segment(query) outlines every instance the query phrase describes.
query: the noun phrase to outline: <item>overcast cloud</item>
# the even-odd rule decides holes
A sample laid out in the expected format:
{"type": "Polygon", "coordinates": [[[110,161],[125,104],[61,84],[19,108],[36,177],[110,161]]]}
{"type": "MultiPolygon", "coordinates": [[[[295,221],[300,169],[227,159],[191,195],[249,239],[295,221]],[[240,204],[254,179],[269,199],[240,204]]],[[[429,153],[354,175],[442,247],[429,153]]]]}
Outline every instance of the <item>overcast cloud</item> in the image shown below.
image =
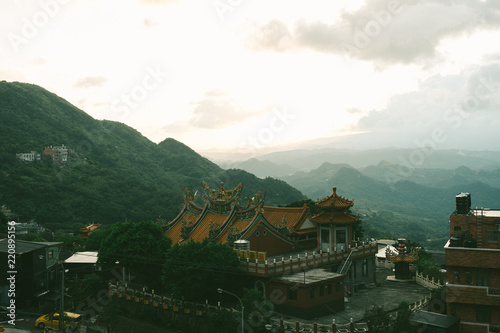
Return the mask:
{"type": "Polygon", "coordinates": [[[86,88],[99,87],[106,83],[107,79],[101,76],[88,76],[90,77],[85,77],[78,80],[74,85],[75,88],[86,88]]]}
{"type": "Polygon", "coordinates": [[[411,147],[431,138],[434,132],[440,133],[441,141],[436,143],[437,148],[445,148],[458,147],[469,149],[480,147],[484,149],[498,149],[498,129],[500,125],[500,63],[496,63],[469,70],[459,74],[445,76],[437,75],[429,78],[420,85],[418,90],[392,97],[384,109],[368,111],[351,130],[366,132],[365,137],[372,138],[364,141],[376,146],[394,146],[411,147]]]}
{"type": "Polygon", "coordinates": [[[494,28],[500,26],[500,3],[492,1],[466,0],[468,1],[417,0],[397,1],[374,0],[366,1],[364,6],[353,12],[343,11],[337,20],[333,22],[300,20],[290,27],[280,20],[275,19],[264,25],[256,27],[247,40],[246,46],[256,51],[271,50],[282,52],[294,50],[309,49],[320,52],[340,54],[350,58],[373,61],[385,65],[397,63],[409,63],[422,61],[437,57],[439,43],[449,37],[472,33],[482,28],[494,28]]]}

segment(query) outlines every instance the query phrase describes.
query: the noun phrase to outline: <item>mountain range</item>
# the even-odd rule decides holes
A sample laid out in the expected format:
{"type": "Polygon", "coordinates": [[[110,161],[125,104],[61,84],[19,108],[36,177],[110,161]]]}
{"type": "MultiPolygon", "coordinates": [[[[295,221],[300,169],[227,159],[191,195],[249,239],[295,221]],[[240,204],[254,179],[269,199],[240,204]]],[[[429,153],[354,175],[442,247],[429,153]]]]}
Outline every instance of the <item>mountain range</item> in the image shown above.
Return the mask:
{"type": "Polygon", "coordinates": [[[213,188],[218,188],[222,182],[227,190],[243,183],[243,197],[266,191],[266,205],[285,205],[311,199],[316,200],[330,195],[334,186],[338,194],[354,200],[353,212],[360,215],[366,238],[407,238],[425,243],[428,247],[438,249],[443,246],[449,236],[448,216],[455,210],[455,195],[461,192],[472,193],[472,206],[500,208],[500,152],[484,151],[428,150],[430,148],[354,150],[323,148],[290,150],[255,156],[247,161],[215,163],[171,137],[157,144],[123,123],[95,119],[63,99],[39,86],[22,83],[1,81],[0,88],[0,205],[4,205],[14,212],[18,221],[34,220],[53,230],[73,231],[91,222],[108,224],[121,221],[170,220],[180,212],[182,205],[181,189],[188,187],[193,193],[201,188],[201,182],[205,181],[213,188]],[[15,154],[35,151],[40,152],[46,147],[63,145],[69,149],[68,162],[52,161],[49,156],[42,156],[41,161],[31,162],[21,161],[15,154]]]}
{"type": "Polygon", "coordinates": [[[243,196],[252,196],[259,191],[267,190],[266,205],[276,205],[304,199],[303,194],[283,181],[271,178],[261,179],[245,171],[234,169],[225,170],[174,139],[168,138],[158,144],[151,141],[132,128],[122,123],[95,119],[63,99],[39,86],[23,83],[1,81],[0,86],[0,136],[2,144],[0,148],[0,205],[5,205],[16,214],[16,218],[22,222],[33,219],[52,229],[74,230],[88,223],[111,223],[130,220],[135,221],[163,219],[170,220],[178,214],[182,206],[181,190],[187,186],[194,193],[204,181],[214,188],[219,188],[221,181],[227,189],[243,184],[243,196]],[[22,162],[15,154],[35,151],[39,153],[46,147],[64,145],[69,151],[68,162],[56,162],[44,155],[39,162],[22,162]]]}

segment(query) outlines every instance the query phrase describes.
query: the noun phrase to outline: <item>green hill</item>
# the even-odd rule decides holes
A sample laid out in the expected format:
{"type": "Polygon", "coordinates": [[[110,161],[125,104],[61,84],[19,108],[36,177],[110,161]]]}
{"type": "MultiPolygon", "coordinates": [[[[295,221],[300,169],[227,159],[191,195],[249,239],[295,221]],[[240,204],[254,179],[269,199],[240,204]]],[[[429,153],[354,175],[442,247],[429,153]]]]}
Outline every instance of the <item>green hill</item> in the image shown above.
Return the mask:
{"type": "Polygon", "coordinates": [[[224,170],[181,143],[170,138],[158,144],[152,142],[131,127],[117,122],[96,120],[58,96],[36,85],[1,81],[0,86],[0,136],[2,144],[0,148],[0,204],[5,205],[17,215],[19,221],[34,219],[50,228],[72,230],[89,222],[108,223],[130,220],[135,221],[173,218],[179,211],[182,205],[181,188],[188,187],[192,190],[199,188],[203,180],[213,187],[218,187],[220,182],[224,182],[227,189],[243,182],[245,196],[252,196],[259,191],[267,190],[266,205],[284,204],[305,198],[300,192],[282,181],[270,178],[260,179],[242,170],[224,170]],[[53,162],[48,155],[37,162],[22,162],[15,154],[36,151],[40,152],[47,146],[58,146],[64,144],[69,150],[69,162],[53,162]]]}
{"type": "MultiPolygon", "coordinates": [[[[449,236],[449,216],[455,209],[455,195],[461,192],[471,192],[473,206],[493,208],[500,208],[500,189],[478,181],[465,184],[454,184],[444,187],[433,187],[421,185],[408,180],[401,180],[394,183],[390,183],[369,177],[348,165],[325,163],[317,169],[307,172],[300,172],[288,177],[282,177],[286,182],[297,188],[310,198],[319,199],[330,195],[332,186],[337,186],[337,193],[350,199],[354,199],[353,211],[360,214],[366,236],[377,238],[391,238],[404,237],[438,247],[442,247],[449,236]]],[[[469,173],[466,168],[461,168],[458,173],[469,173]]]]}

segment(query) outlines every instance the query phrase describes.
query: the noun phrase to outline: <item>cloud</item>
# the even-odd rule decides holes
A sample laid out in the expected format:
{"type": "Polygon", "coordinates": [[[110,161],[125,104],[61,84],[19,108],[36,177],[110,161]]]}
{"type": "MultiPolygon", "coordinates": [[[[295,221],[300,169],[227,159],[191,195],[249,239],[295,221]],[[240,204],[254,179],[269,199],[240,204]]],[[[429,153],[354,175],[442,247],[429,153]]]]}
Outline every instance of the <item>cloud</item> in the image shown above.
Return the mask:
{"type": "Polygon", "coordinates": [[[107,79],[101,76],[97,76],[95,77],[85,77],[78,80],[74,85],[75,88],[84,88],[99,87],[103,85],[107,80],[107,79]]]}
{"type": "Polygon", "coordinates": [[[444,134],[440,137],[447,139],[439,142],[440,148],[459,148],[492,149],[498,150],[498,143],[500,139],[498,110],[500,109],[500,62],[472,68],[459,74],[446,76],[436,75],[424,81],[416,91],[398,95],[391,98],[384,109],[368,111],[350,130],[370,132],[365,136],[371,144],[378,146],[410,146],[430,139],[436,131],[444,134]],[[483,138],[495,139],[488,141],[483,138]]]}
{"type": "Polygon", "coordinates": [[[158,5],[167,5],[176,1],[177,0],[141,0],[142,3],[158,5]]]}
{"type": "Polygon", "coordinates": [[[39,58],[35,58],[30,61],[30,64],[37,66],[43,65],[47,63],[48,61],[48,60],[44,58],[38,57],[39,58]]]}
{"type": "Polygon", "coordinates": [[[242,107],[238,101],[232,98],[228,97],[225,93],[217,89],[207,91],[201,99],[193,103],[195,105],[194,112],[194,117],[189,120],[189,124],[196,127],[208,129],[224,128],[237,123],[261,113],[260,111],[253,112],[242,107]]]}
{"type": "Polygon", "coordinates": [[[271,50],[280,52],[292,48],[292,35],[287,25],[278,20],[272,20],[266,25],[259,27],[255,27],[255,31],[253,35],[248,38],[246,42],[246,46],[257,51],[271,50]]]}
{"type": "Polygon", "coordinates": [[[269,50],[280,51],[304,49],[310,49],[320,52],[337,54],[356,59],[373,61],[383,64],[417,62],[436,57],[436,49],[440,42],[449,37],[473,33],[480,28],[492,29],[500,27],[500,5],[493,1],[471,0],[467,1],[407,0],[394,1],[378,0],[365,1],[364,5],[354,12],[342,11],[334,24],[319,21],[311,22],[300,20],[291,28],[279,20],[274,20],[265,25],[256,27],[248,39],[246,46],[256,51],[269,50]]]}
{"type": "Polygon", "coordinates": [[[145,18],[143,22],[144,24],[147,28],[151,28],[157,26],[159,24],[156,20],[147,18],[145,18]]]}

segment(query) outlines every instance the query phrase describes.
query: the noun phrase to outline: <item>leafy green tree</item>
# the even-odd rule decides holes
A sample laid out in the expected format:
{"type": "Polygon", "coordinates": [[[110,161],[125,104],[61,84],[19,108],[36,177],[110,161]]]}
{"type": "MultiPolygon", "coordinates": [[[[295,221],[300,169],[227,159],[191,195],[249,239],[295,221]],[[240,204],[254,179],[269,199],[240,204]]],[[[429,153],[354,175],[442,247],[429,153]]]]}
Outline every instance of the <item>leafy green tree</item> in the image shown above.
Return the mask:
{"type": "Polygon", "coordinates": [[[236,332],[237,330],[238,321],[234,313],[231,313],[227,310],[223,309],[220,311],[209,312],[208,319],[207,333],[229,333],[236,332]]]}
{"type": "Polygon", "coordinates": [[[7,218],[1,210],[0,213],[0,233],[6,234],[8,230],[8,228],[7,224],[8,220],[7,218]]]}
{"type": "Polygon", "coordinates": [[[127,222],[117,223],[107,228],[107,236],[102,240],[98,256],[98,260],[105,270],[116,266],[116,261],[120,265],[131,271],[133,275],[140,278],[136,281],[155,287],[161,280],[161,268],[167,251],[171,244],[171,240],[165,236],[160,226],[153,222],[149,221],[139,223],[127,222]]]}
{"type": "Polygon", "coordinates": [[[389,333],[391,328],[392,322],[390,315],[386,312],[383,306],[374,306],[364,311],[363,321],[369,321],[371,328],[371,332],[378,333],[389,333]]]}
{"type": "MultiPolygon", "coordinates": [[[[244,297],[241,299],[244,307],[245,326],[251,328],[255,332],[267,332],[264,325],[270,322],[270,318],[274,312],[274,304],[270,301],[265,299],[261,292],[255,289],[248,289],[244,288],[244,297]]],[[[239,303],[238,308],[239,310],[239,303]]]]}
{"type": "Polygon", "coordinates": [[[409,303],[405,301],[402,301],[399,306],[396,317],[393,324],[392,329],[394,333],[404,332],[409,333],[417,333],[417,326],[411,324],[411,318],[412,312],[409,308],[409,303]]]}
{"type": "Polygon", "coordinates": [[[240,264],[237,255],[233,252],[232,248],[226,245],[213,243],[206,240],[202,242],[196,242],[192,240],[182,245],[176,244],[168,250],[163,270],[163,286],[176,296],[191,300],[203,301],[207,299],[214,299],[217,295],[217,288],[225,288],[236,285],[242,275],[239,275],[240,264]]]}
{"type": "Polygon", "coordinates": [[[106,229],[101,229],[90,234],[85,244],[85,249],[90,251],[95,250],[99,250],[103,241],[108,235],[111,230],[110,228],[104,228],[106,229]]]}

